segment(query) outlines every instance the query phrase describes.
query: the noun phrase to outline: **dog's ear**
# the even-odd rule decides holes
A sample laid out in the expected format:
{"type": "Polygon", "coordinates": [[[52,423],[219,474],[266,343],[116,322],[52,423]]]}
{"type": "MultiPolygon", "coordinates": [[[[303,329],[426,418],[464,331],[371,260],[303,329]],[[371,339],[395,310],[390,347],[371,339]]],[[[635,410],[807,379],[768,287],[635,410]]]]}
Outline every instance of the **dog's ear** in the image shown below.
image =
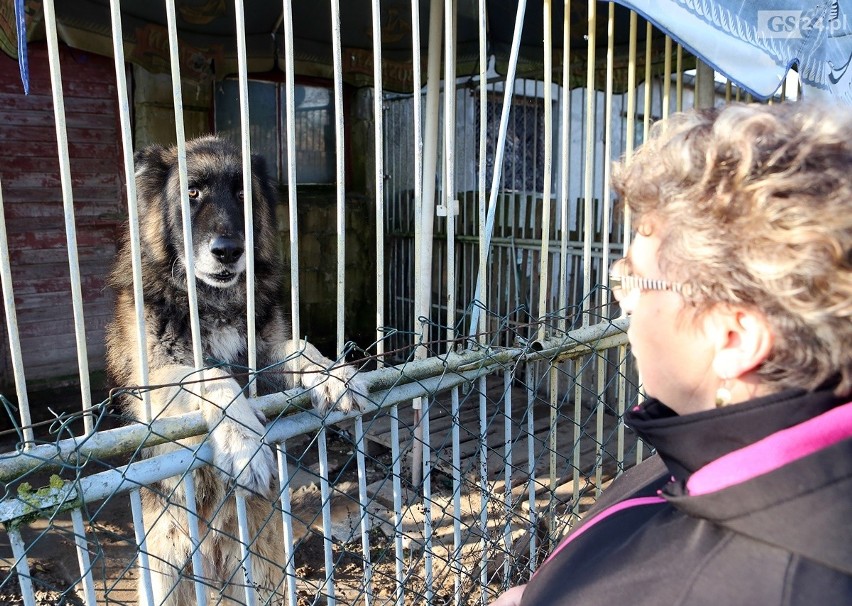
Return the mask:
{"type": "Polygon", "coordinates": [[[274,208],[277,198],[275,193],[276,189],[267,169],[267,162],[263,156],[253,153],[251,157],[252,173],[255,183],[254,188],[259,194],[263,196],[265,202],[272,208],[274,208]]]}
{"type": "Polygon", "coordinates": [[[171,164],[167,158],[169,151],[161,145],[154,144],[139,150],[134,154],[135,177],[137,188],[144,188],[151,191],[145,191],[141,197],[146,198],[155,191],[162,191],[166,183],[171,164]]]}
{"type": "Polygon", "coordinates": [[[261,155],[257,154],[252,154],[251,157],[252,173],[257,179],[264,183],[269,181],[269,175],[265,158],[261,155]]]}

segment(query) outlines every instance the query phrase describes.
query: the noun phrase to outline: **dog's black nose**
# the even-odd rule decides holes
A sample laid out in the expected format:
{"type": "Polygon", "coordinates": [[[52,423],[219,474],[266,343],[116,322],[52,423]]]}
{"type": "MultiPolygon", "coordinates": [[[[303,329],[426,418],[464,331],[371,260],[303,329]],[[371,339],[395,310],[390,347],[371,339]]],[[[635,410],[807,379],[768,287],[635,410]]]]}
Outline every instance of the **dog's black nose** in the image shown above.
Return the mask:
{"type": "Polygon", "coordinates": [[[217,260],[225,264],[231,264],[236,262],[244,254],[244,249],[241,240],[228,237],[221,236],[214,239],[210,247],[210,251],[217,260]]]}

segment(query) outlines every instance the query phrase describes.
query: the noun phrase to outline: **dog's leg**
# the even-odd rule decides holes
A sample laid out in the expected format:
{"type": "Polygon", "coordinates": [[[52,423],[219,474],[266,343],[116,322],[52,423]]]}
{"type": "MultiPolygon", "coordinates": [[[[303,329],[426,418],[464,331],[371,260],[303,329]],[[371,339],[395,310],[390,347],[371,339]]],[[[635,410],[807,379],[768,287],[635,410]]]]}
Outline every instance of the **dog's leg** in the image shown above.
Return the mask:
{"type": "MultiPolygon", "coordinates": [[[[176,508],[162,508],[155,498],[147,499],[148,504],[145,516],[148,529],[146,543],[149,555],[151,586],[155,606],[190,606],[195,603],[195,593],[192,581],[186,577],[190,567],[191,544],[185,522],[185,515],[176,508]]],[[[146,603],[145,590],[140,577],[138,588],[138,604],[146,603]]]]}
{"type": "Polygon", "coordinates": [[[239,384],[223,370],[215,368],[197,372],[188,367],[172,366],[158,369],[152,373],[152,382],[172,386],[151,397],[157,408],[166,417],[201,409],[209,430],[208,439],[213,448],[215,465],[226,481],[235,482],[239,490],[269,496],[275,472],[275,464],[273,452],[262,440],[265,429],[256,409],[246,399],[239,384]]]}
{"type": "Polygon", "coordinates": [[[271,353],[271,360],[276,361],[284,360],[284,374],[294,377],[287,382],[291,385],[300,385],[311,390],[311,398],[314,406],[321,415],[325,415],[332,408],[347,412],[355,407],[364,410],[368,402],[367,398],[368,392],[367,385],[356,373],[355,369],[347,365],[339,365],[325,357],[311,344],[303,340],[292,339],[279,344],[271,353]]]}

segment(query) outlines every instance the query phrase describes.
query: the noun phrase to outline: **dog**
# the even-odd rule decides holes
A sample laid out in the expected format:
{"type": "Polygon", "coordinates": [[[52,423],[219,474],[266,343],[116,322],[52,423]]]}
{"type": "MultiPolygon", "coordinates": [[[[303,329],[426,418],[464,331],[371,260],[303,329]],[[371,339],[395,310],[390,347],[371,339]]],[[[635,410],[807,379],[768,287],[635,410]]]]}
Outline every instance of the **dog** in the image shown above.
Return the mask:
{"type": "MultiPolygon", "coordinates": [[[[193,550],[186,511],[187,495],[182,478],[168,479],[142,490],[143,513],[155,604],[182,606],[196,603],[194,579],[200,580],[208,589],[210,602],[245,602],[234,486],[246,499],[252,557],[251,579],[260,603],[279,603],[283,594],[283,535],[280,515],[273,515],[277,493],[274,452],[262,441],[265,420],[244,395],[247,358],[246,249],[242,155],[233,145],[212,135],[187,142],[185,154],[200,341],[206,369],[195,368],[182,220],[178,149],[154,145],[140,150],[135,157],[135,178],[137,193],[148,385],[166,386],[149,391],[152,418],[201,411],[208,427],[207,437],[147,448],[146,457],[195,445],[205,438],[212,446],[215,464],[193,471],[202,570],[193,569],[191,555],[193,550]]],[[[251,187],[254,251],[256,352],[259,368],[275,367],[261,382],[269,390],[283,390],[299,384],[311,390],[312,405],[322,414],[334,407],[344,411],[363,406],[366,391],[351,366],[335,365],[308,342],[292,339],[280,301],[282,281],[275,215],[276,197],[262,158],[251,156],[251,187]]],[[[113,386],[141,386],[130,232],[125,232],[109,282],[115,293],[115,312],[107,331],[107,371],[113,386]]],[[[145,420],[142,399],[124,394],[122,404],[132,418],[145,420]]],[[[140,604],[145,591],[140,578],[140,604]]]]}

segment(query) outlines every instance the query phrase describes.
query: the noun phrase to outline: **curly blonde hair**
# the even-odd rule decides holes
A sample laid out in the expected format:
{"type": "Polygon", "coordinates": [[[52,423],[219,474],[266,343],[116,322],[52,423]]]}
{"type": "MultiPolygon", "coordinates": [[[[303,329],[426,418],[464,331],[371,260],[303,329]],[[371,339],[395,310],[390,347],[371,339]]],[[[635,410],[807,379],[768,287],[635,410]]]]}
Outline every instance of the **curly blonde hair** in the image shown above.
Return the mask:
{"type": "Polygon", "coordinates": [[[840,395],[852,393],[852,207],[852,108],[785,102],[770,106],[740,104],[679,114],[655,125],[651,138],[630,158],[614,164],[613,187],[633,214],[635,225],[664,225],[659,253],[660,266],[670,279],[681,282],[698,314],[719,303],[751,306],[763,313],[774,332],[774,345],[769,357],[756,372],[764,383],[778,390],[791,387],[811,389],[839,379],[834,392],[840,395]]]}

